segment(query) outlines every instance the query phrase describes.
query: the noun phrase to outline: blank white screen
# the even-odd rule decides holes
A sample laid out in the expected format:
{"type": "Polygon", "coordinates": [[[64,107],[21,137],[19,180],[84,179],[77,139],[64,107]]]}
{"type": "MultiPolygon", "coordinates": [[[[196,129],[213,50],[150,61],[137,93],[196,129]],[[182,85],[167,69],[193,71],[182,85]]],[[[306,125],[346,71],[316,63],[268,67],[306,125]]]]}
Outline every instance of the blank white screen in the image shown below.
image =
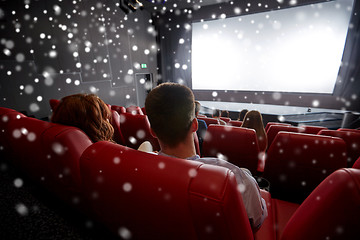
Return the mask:
{"type": "Polygon", "coordinates": [[[329,2],[243,16],[193,23],[192,28],[192,89],[197,90],[232,90],[255,91],[293,92],[314,93],[333,93],[341,61],[354,0],[339,0],[337,1],[329,2]]]}

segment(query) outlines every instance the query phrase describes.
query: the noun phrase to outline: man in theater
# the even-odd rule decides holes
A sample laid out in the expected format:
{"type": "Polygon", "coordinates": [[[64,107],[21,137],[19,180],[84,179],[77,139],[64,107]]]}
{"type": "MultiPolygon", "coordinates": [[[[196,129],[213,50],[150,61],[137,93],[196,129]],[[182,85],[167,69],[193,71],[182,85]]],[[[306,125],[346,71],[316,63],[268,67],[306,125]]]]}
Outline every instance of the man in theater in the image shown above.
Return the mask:
{"type": "Polygon", "coordinates": [[[146,111],[150,122],[152,132],[158,139],[162,150],[158,153],[161,155],[185,159],[228,168],[234,172],[243,200],[252,228],[257,231],[267,216],[267,210],[265,201],[261,198],[259,188],[255,180],[247,169],[240,168],[226,161],[215,158],[200,158],[196,153],[194,142],[194,134],[198,127],[198,123],[195,117],[195,102],[193,93],[188,87],[175,83],[163,83],[155,88],[148,94],[145,104],[146,111]]]}

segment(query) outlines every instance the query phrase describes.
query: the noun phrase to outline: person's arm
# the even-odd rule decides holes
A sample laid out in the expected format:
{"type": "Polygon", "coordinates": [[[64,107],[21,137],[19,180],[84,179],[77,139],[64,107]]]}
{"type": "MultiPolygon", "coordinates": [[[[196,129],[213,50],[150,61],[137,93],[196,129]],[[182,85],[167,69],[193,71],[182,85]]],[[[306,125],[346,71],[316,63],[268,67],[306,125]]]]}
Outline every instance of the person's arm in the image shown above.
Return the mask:
{"type": "Polygon", "coordinates": [[[266,218],[268,214],[265,200],[261,197],[260,193],[260,189],[256,181],[252,176],[248,169],[242,169],[226,161],[219,161],[219,165],[226,167],[233,171],[236,177],[238,185],[238,189],[241,193],[244,205],[253,230],[255,231],[259,229],[266,218]]]}

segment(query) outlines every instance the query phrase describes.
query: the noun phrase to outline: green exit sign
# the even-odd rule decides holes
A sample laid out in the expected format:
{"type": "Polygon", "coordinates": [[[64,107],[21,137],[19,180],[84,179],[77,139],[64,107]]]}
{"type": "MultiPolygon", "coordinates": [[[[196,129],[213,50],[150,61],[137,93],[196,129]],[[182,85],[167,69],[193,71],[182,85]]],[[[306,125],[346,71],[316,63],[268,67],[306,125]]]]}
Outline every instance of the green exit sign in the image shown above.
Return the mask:
{"type": "Polygon", "coordinates": [[[143,69],[147,68],[147,64],[141,64],[141,68],[143,69]]]}

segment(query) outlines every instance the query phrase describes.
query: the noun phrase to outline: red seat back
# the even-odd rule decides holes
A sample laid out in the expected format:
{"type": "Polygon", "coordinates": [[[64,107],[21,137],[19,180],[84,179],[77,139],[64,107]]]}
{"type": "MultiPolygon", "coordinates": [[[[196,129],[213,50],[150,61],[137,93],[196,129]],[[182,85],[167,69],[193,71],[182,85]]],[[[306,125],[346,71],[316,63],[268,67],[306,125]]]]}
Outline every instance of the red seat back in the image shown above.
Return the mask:
{"type": "Polygon", "coordinates": [[[9,137],[12,137],[12,132],[8,133],[8,124],[12,121],[16,119],[22,118],[27,116],[12,109],[0,107],[0,156],[1,156],[7,159],[11,154],[11,151],[9,143],[10,140],[9,137]]]}
{"type": "Polygon", "coordinates": [[[144,115],[146,115],[146,111],[145,107],[142,107],[141,109],[144,115]]]}
{"type": "Polygon", "coordinates": [[[197,118],[205,121],[208,127],[209,127],[210,124],[214,124],[219,125],[219,123],[217,119],[208,117],[197,117],[197,118]]]}
{"type": "Polygon", "coordinates": [[[352,129],[344,128],[340,128],[336,130],[339,131],[347,131],[360,133],[360,130],[358,129],[352,129]]]}
{"type": "Polygon", "coordinates": [[[255,130],[251,129],[228,126],[214,125],[210,125],[207,130],[203,144],[203,157],[219,157],[224,156],[226,160],[240,167],[246,168],[250,170],[254,175],[257,170],[259,162],[259,155],[260,151],[259,149],[256,135],[255,130]]]}
{"type": "Polygon", "coordinates": [[[51,123],[31,118],[21,118],[9,123],[9,130],[12,135],[10,138],[10,144],[14,154],[13,161],[28,175],[32,178],[42,183],[61,198],[66,199],[70,201],[73,194],[79,194],[81,182],[79,166],[79,159],[84,150],[92,144],[88,136],[78,128],[51,123]]]}
{"type": "Polygon", "coordinates": [[[346,145],[347,153],[347,167],[352,167],[356,160],[360,155],[360,132],[348,131],[325,130],[323,130],[318,133],[319,135],[323,135],[337,137],[341,138],[345,141],[346,145]]]}
{"type": "Polygon", "coordinates": [[[136,149],[145,141],[149,141],[152,145],[154,150],[158,151],[160,150],[160,146],[158,142],[157,138],[153,137],[150,132],[150,124],[146,115],[142,115],[138,114],[134,115],[129,113],[125,113],[120,115],[121,129],[126,145],[127,146],[136,149]]]}
{"type": "Polygon", "coordinates": [[[266,133],[270,127],[274,125],[290,126],[292,125],[287,123],[273,122],[268,122],[266,125],[265,129],[266,133]]]}
{"type": "Polygon", "coordinates": [[[355,162],[353,166],[351,167],[353,168],[360,169],[360,156],[355,162]]]}
{"type": "Polygon", "coordinates": [[[303,125],[305,126],[300,126],[304,128],[304,133],[309,134],[317,134],[322,130],[327,130],[327,128],[325,127],[317,126],[313,126],[303,125]]]}
{"type": "Polygon", "coordinates": [[[111,115],[111,120],[110,122],[114,129],[114,133],[113,140],[117,143],[123,145],[125,145],[125,141],[121,131],[120,120],[120,116],[118,112],[114,110],[111,110],[112,116],[111,115]]]}
{"type": "Polygon", "coordinates": [[[231,120],[231,118],[225,117],[221,117],[219,118],[227,123],[229,123],[231,120]]]}
{"type": "Polygon", "coordinates": [[[242,121],[232,120],[230,120],[228,124],[228,125],[237,127],[241,127],[242,123],[242,121]]]}
{"type": "Polygon", "coordinates": [[[340,168],[346,167],[346,147],[345,143],[342,139],[332,137],[306,134],[279,132],[273,143],[268,150],[267,157],[265,164],[264,176],[270,183],[270,189],[272,197],[290,201],[299,202],[303,201],[319,183],[327,177],[331,173],[340,168]]]}
{"type": "Polygon", "coordinates": [[[133,114],[133,115],[137,114],[144,115],[140,107],[138,106],[130,106],[126,108],[126,112],[129,113],[133,114]]]}
{"type": "Polygon", "coordinates": [[[198,162],[156,155],[142,152],[108,142],[97,142],[87,149],[81,158],[81,172],[85,195],[90,203],[90,210],[98,220],[104,223],[116,234],[130,234],[132,239],[253,239],[248,219],[236,181],[232,172],[225,168],[203,164],[198,162]]]}
{"type": "Polygon", "coordinates": [[[122,106],[119,106],[113,105],[112,104],[111,109],[117,111],[120,115],[122,113],[126,113],[126,108],[122,106]]]}
{"type": "Polygon", "coordinates": [[[280,125],[276,124],[278,125],[271,125],[268,129],[267,133],[268,141],[268,149],[269,149],[273,141],[276,136],[280,131],[291,132],[304,133],[305,129],[303,128],[286,125],[280,125]]]}
{"type": "Polygon", "coordinates": [[[52,110],[54,111],[56,107],[57,107],[60,102],[60,100],[54,99],[50,99],[49,102],[51,109],[52,110]]]}
{"type": "Polygon", "coordinates": [[[360,224],[360,170],[356,169],[341,169],[333,173],[322,182],[301,205],[293,215],[287,224],[282,235],[281,240],[297,240],[340,239],[359,239],[360,233],[359,222],[360,224]]]}

